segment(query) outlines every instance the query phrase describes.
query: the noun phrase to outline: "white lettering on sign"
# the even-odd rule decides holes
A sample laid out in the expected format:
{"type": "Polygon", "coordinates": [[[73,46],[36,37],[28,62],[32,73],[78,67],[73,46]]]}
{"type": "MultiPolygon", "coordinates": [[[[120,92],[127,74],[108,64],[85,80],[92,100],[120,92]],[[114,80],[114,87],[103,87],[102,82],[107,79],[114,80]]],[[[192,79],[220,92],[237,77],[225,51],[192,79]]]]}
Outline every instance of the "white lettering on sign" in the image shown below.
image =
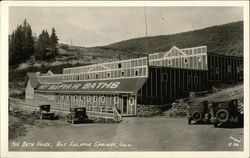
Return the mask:
{"type": "Polygon", "coordinates": [[[118,87],[120,83],[121,82],[115,82],[109,87],[113,89],[114,89],[118,87]]]}
{"type": "Polygon", "coordinates": [[[81,88],[84,89],[88,89],[90,87],[91,83],[87,83],[81,88]]]}
{"type": "Polygon", "coordinates": [[[73,84],[72,89],[76,89],[76,90],[82,85],[79,83],[74,85],[73,84]]]}
{"type": "Polygon", "coordinates": [[[96,83],[92,83],[94,84],[91,84],[89,88],[95,89],[96,83]]]}
{"type": "Polygon", "coordinates": [[[64,83],[59,85],[42,85],[38,88],[40,89],[44,89],[48,88],[48,90],[54,90],[63,89],[61,90],[68,89],[76,90],[81,89],[114,89],[118,87],[119,87],[120,83],[121,82],[101,82],[97,83],[87,83],[83,84],[81,83],[71,84],[73,83],[68,84],[64,83]]]}
{"type": "Polygon", "coordinates": [[[105,82],[101,82],[99,83],[87,83],[81,88],[84,89],[110,89],[108,88],[114,89],[118,87],[120,83],[121,82],[111,82],[109,83],[105,82]]]}
{"type": "Polygon", "coordinates": [[[99,85],[96,87],[98,89],[99,88],[104,84],[106,83],[101,82],[97,84],[99,85]]]}

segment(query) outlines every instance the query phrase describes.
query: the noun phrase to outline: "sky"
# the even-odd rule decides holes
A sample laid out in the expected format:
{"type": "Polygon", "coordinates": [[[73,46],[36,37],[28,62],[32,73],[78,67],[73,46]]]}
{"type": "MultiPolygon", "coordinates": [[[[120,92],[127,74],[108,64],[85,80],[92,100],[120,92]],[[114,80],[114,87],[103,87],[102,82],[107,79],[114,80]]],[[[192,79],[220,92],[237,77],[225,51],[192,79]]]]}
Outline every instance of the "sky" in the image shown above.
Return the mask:
{"type": "MultiPolygon", "coordinates": [[[[37,36],[41,33],[43,29],[47,29],[50,34],[52,27],[54,27],[58,36],[60,43],[71,44],[72,40],[73,45],[89,47],[96,46],[101,46],[132,38],[143,37],[145,36],[145,16],[144,7],[10,7],[9,14],[9,34],[26,19],[31,26],[33,31],[37,36]]],[[[223,24],[243,20],[243,8],[239,7],[146,7],[148,36],[173,34],[188,31],[209,27],[210,26],[223,24]]]]}

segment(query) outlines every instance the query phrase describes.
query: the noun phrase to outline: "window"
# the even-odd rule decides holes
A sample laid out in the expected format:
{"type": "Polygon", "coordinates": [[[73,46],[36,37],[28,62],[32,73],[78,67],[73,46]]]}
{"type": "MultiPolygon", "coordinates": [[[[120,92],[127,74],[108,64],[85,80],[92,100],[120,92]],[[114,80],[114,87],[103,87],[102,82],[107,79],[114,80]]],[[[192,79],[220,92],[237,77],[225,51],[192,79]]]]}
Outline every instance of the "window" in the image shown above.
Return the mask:
{"type": "Polygon", "coordinates": [[[93,102],[97,102],[97,96],[93,96],[93,102]]]}
{"type": "Polygon", "coordinates": [[[90,102],[90,96],[87,96],[87,102],[90,102]]]}
{"type": "Polygon", "coordinates": [[[78,74],[77,79],[78,80],[80,80],[80,76],[78,74]]]}
{"type": "Polygon", "coordinates": [[[172,65],[172,60],[168,60],[168,65],[172,65]]]}
{"type": "Polygon", "coordinates": [[[168,74],[167,73],[163,73],[162,78],[163,81],[168,81],[168,74]]]}
{"type": "Polygon", "coordinates": [[[237,66],[237,73],[240,73],[240,68],[241,67],[237,66]]]}
{"type": "Polygon", "coordinates": [[[101,96],[101,103],[105,103],[105,96],[101,96]]]}
{"type": "Polygon", "coordinates": [[[199,57],[197,58],[198,62],[202,62],[202,57],[199,57]]]}
{"type": "Polygon", "coordinates": [[[88,79],[90,79],[90,75],[88,73],[87,78],[88,79]]]}
{"type": "Polygon", "coordinates": [[[77,101],[77,96],[74,96],[74,100],[77,101]]]}
{"type": "Polygon", "coordinates": [[[228,65],[227,68],[228,68],[228,72],[231,73],[231,65],[228,65]]]}
{"type": "Polygon", "coordinates": [[[122,71],[121,74],[122,77],[125,77],[125,71],[122,71]]]}
{"type": "Polygon", "coordinates": [[[134,98],[132,97],[129,98],[129,103],[130,105],[134,105],[134,98]]]}
{"type": "Polygon", "coordinates": [[[138,76],[139,75],[138,70],[133,71],[135,72],[135,76],[138,76]]]}
{"type": "Polygon", "coordinates": [[[119,96],[115,96],[114,99],[114,103],[117,104],[118,104],[118,100],[119,102],[118,97],[119,96]]]}
{"type": "Polygon", "coordinates": [[[99,74],[96,74],[96,79],[100,78],[99,77],[99,74]]]}
{"type": "Polygon", "coordinates": [[[71,80],[73,80],[73,76],[71,74],[70,79],[71,80]]]}
{"type": "Polygon", "coordinates": [[[216,74],[219,74],[219,67],[216,67],[216,71],[215,69],[216,74]]]}
{"type": "Polygon", "coordinates": [[[147,63],[147,59],[143,59],[143,65],[146,65],[147,63]]]}
{"type": "Polygon", "coordinates": [[[142,60],[140,58],[139,62],[139,66],[142,66],[142,60]]]}
{"type": "Polygon", "coordinates": [[[197,54],[197,49],[194,49],[194,54],[197,54]]]}
{"type": "Polygon", "coordinates": [[[107,73],[107,78],[110,78],[111,76],[110,72],[107,73]]]}
{"type": "Polygon", "coordinates": [[[240,65],[240,71],[243,71],[243,65],[240,65]]]}
{"type": "Polygon", "coordinates": [[[121,68],[122,66],[122,64],[120,63],[118,63],[118,68],[121,68]]]}
{"type": "Polygon", "coordinates": [[[198,76],[195,76],[194,80],[195,78],[195,83],[198,84],[198,76]]]}
{"type": "Polygon", "coordinates": [[[184,58],[184,64],[187,64],[188,63],[188,59],[186,58],[184,58]]]}

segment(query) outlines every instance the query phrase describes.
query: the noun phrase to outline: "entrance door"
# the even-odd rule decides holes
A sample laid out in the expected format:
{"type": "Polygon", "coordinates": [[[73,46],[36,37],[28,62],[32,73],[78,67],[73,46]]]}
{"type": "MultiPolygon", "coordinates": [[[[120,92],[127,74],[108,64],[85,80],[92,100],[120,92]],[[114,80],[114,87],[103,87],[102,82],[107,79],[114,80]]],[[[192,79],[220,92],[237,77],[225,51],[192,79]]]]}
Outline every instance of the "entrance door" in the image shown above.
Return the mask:
{"type": "Polygon", "coordinates": [[[127,114],[127,112],[128,108],[127,110],[128,101],[127,103],[128,97],[129,96],[124,96],[122,97],[123,99],[123,105],[122,103],[123,106],[122,111],[123,109],[122,114],[127,114]]]}
{"type": "Polygon", "coordinates": [[[133,95],[131,96],[129,96],[128,101],[128,108],[127,112],[128,110],[127,114],[130,115],[135,115],[136,113],[136,103],[135,96],[133,95]]]}

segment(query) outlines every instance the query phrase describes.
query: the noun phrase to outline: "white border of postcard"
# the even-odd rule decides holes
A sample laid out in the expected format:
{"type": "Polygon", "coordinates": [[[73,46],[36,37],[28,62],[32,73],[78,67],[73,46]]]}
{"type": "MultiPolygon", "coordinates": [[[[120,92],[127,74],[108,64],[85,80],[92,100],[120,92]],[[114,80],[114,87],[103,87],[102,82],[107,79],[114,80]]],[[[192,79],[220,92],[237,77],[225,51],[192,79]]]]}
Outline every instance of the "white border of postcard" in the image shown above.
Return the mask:
{"type": "Polygon", "coordinates": [[[143,158],[152,157],[172,157],[170,158],[179,157],[200,157],[204,158],[209,157],[227,157],[225,158],[235,157],[239,158],[242,157],[246,158],[249,157],[249,1],[1,1],[1,42],[0,49],[1,47],[0,60],[0,76],[1,98],[0,96],[1,106],[1,157],[44,157],[90,157],[136,157],[145,157],[143,158]],[[9,17],[8,15],[10,6],[47,6],[45,7],[54,6],[59,6],[63,7],[72,6],[118,6],[187,6],[238,6],[244,8],[244,104],[246,105],[244,109],[245,118],[244,131],[244,151],[230,152],[232,151],[220,152],[212,152],[214,151],[206,152],[9,152],[8,149],[8,31],[9,17]]]}

